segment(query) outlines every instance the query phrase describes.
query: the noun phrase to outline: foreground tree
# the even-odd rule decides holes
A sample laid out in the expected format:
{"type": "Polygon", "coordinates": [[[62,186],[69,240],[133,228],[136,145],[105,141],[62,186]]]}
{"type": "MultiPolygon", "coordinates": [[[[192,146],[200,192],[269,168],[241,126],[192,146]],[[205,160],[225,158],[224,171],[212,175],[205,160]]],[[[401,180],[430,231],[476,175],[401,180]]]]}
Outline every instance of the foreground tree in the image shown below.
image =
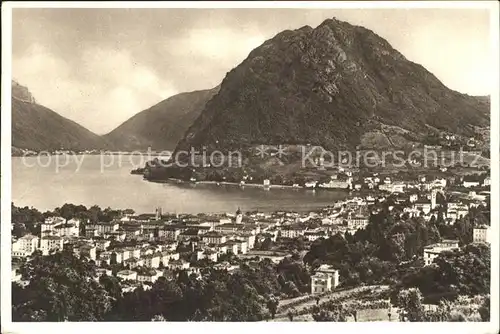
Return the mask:
{"type": "Polygon", "coordinates": [[[25,288],[17,287],[12,291],[12,312],[14,321],[96,321],[103,320],[111,305],[108,293],[95,279],[95,268],[93,264],[85,260],[80,260],[67,251],[46,256],[37,255],[30,261],[24,264],[21,268],[22,279],[29,280],[29,284],[25,288]]]}
{"type": "Polygon", "coordinates": [[[398,297],[398,305],[400,308],[400,312],[401,320],[404,321],[416,322],[423,321],[424,317],[422,302],[422,296],[421,291],[415,288],[410,288],[412,289],[400,290],[398,297]]]}
{"type": "Polygon", "coordinates": [[[266,305],[271,315],[271,318],[274,319],[278,308],[279,302],[279,300],[274,298],[268,300],[266,305]]]}

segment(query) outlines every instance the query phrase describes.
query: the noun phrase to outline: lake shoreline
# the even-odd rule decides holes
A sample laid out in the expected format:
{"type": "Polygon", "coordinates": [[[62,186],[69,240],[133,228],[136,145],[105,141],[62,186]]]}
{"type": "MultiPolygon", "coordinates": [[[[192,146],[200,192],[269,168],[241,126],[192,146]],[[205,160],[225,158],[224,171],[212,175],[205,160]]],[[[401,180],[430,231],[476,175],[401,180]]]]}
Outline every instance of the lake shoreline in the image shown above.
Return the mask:
{"type": "Polygon", "coordinates": [[[330,191],[350,193],[352,191],[348,189],[338,188],[322,188],[320,187],[316,188],[298,187],[286,185],[273,185],[265,186],[262,184],[248,183],[242,184],[234,182],[230,182],[224,181],[220,182],[214,181],[198,181],[194,182],[173,178],[169,178],[165,180],[161,180],[149,179],[144,178],[145,181],[155,183],[166,183],[189,184],[195,184],[222,186],[225,185],[233,186],[237,186],[241,188],[249,187],[253,188],[274,189],[291,189],[296,190],[317,191],[315,190],[324,191],[330,191]]]}

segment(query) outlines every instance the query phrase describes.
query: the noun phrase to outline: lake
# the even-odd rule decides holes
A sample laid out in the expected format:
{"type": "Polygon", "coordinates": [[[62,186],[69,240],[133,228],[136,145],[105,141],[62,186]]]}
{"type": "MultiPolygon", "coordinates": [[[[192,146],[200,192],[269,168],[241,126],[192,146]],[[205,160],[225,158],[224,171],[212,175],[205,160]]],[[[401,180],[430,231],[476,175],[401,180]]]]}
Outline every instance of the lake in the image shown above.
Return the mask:
{"type": "Polygon", "coordinates": [[[154,212],[156,207],[161,207],[164,212],[196,214],[202,212],[212,213],[233,212],[239,207],[244,211],[258,210],[264,212],[283,210],[306,211],[323,207],[331,204],[338,200],[346,197],[346,193],[341,191],[313,191],[301,189],[274,189],[266,190],[262,188],[225,185],[170,183],[155,183],[144,181],[141,175],[130,175],[131,170],[143,166],[146,159],[139,156],[121,155],[106,156],[92,155],[70,155],[66,156],[12,157],[12,201],[17,206],[27,206],[34,207],[41,211],[51,210],[66,203],[81,204],[88,206],[95,205],[117,209],[131,208],[138,213],[154,212]]]}

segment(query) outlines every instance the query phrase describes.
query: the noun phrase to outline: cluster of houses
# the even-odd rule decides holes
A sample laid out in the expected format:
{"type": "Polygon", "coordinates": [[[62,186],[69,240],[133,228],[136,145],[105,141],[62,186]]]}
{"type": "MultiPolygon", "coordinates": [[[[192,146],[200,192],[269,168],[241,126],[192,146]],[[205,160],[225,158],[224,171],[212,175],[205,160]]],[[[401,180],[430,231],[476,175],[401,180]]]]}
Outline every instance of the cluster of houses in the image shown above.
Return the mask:
{"type": "MultiPolygon", "coordinates": [[[[190,273],[199,273],[199,268],[190,264],[203,260],[210,261],[214,267],[231,271],[238,268],[226,261],[226,255],[233,254],[241,258],[267,257],[276,262],[292,254],[261,254],[253,248],[266,240],[276,241],[280,238],[301,238],[310,242],[339,233],[353,233],[368,226],[370,215],[375,214],[381,209],[380,204],[391,199],[390,211],[397,205],[400,216],[421,217],[428,221],[443,211],[438,196],[446,197],[446,209],[443,217],[449,225],[467,214],[471,208],[486,203],[490,193],[472,191],[461,196],[452,196],[444,191],[450,180],[440,178],[429,181],[423,176],[416,182],[397,182],[388,177],[380,177],[376,174],[362,179],[363,185],[352,181],[352,173],[343,171],[347,178],[339,179],[333,177],[328,182],[308,184],[312,187],[342,187],[346,184],[355,189],[367,188],[374,189],[363,196],[353,197],[338,201],[323,210],[302,214],[294,212],[256,213],[243,214],[239,208],[235,214],[204,216],[180,215],[163,215],[159,207],[154,214],[131,215],[125,213],[121,218],[113,221],[81,224],[78,219],[67,220],[60,217],[47,218],[40,226],[40,235],[25,235],[12,243],[12,257],[29,258],[36,250],[45,255],[65,249],[72,251],[75,255],[93,260],[99,268],[99,275],[115,273],[124,282],[141,284],[145,282],[155,282],[160,276],[167,276],[175,270],[186,270],[190,273]],[[110,268],[117,265],[121,267],[119,271],[112,272],[110,268]]],[[[331,291],[339,284],[339,272],[335,269],[324,265],[317,269],[311,279],[311,293],[316,294],[331,291]]],[[[430,265],[441,252],[459,248],[457,241],[445,240],[439,243],[425,247],[423,256],[426,265],[430,265]]],[[[475,226],[473,233],[474,242],[490,242],[489,226],[475,226]]],[[[475,187],[488,184],[489,176],[476,185],[480,181],[464,180],[462,187],[475,187]]],[[[20,276],[13,271],[13,280],[18,280],[20,276]]]]}

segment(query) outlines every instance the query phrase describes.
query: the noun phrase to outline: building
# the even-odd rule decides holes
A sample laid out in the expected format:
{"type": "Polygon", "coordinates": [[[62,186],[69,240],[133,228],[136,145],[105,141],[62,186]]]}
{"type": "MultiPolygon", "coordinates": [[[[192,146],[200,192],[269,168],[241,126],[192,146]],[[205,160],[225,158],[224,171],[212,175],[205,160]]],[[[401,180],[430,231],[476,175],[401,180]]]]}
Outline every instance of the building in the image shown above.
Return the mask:
{"type": "Polygon", "coordinates": [[[347,226],[349,230],[356,230],[363,229],[367,226],[369,221],[367,218],[363,217],[354,217],[352,218],[348,218],[347,221],[347,226]]]}
{"type": "Polygon", "coordinates": [[[202,236],[202,239],[205,243],[210,244],[215,244],[217,245],[225,243],[227,240],[226,236],[220,233],[214,231],[210,231],[202,236]]]}
{"type": "Polygon", "coordinates": [[[236,232],[237,230],[242,228],[242,224],[235,224],[228,223],[224,224],[221,224],[217,226],[213,227],[216,232],[225,233],[229,233],[236,232]]]}
{"type": "Polygon", "coordinates": [[[327,236],[325,232],[321,230],[312,230],[310,231],[305,231],[304,233],[304,237],[310,241],[312,242],[320,238],[326,238],[327,236]]]}
{"type": "Polygon", "coordinates": [[[238,237],[247,242],[247,247],[249,250],[254,248],[256,238],[254,234],[250,233],[243,233],[238,236],[238,237]]]}
{"type": "Polygon", "coordinates": [[[171,226],[165,226],[161,229],[159,229],[158,234],[159,237],[161,238],[165,238],[169,240],[173,240],[176,241],[181,232],[181,230],[179,227],[171,226]]]}
{"type": "Polygon", "coordinates": [[[53,233],[58,236],[63,237],[79,236],[79,229],[75,224],[71,224],[65,223],[64,224],[60,224],[53,227],[53,233]]]}
{"type": "Polygon", "coordinates": [[[248,245],[246,241],[236,239],[236,240],[231,241],[234,243],[238,246],[238,253],[242,254],[246,254],[248,250],[248,245]]]}
{"type": "Polygon", "coordinates": [[[200,234],[202,232],[198,229],[193,228],[186,230],[179,234],[178,239],[180,241],[188,241],[193,238],[197,238],[200,234]]]}
{"type": "Polygon", "coordinates": [[[425,201],[418,201],[414,203],[412,208],[415,210],[423,212],[424,214],[428,214],[431,211],[432,207],[432,206],[431,202],[425,201]]]}
{"type": "Polygon", "coordinates": [[[445,251],[451,251],[459,248],[458,243],[458,241],[454,240],[443,240],[442,242],[427,246],[424,248],[424,252],[423,256],[424,258],[424,262],[426,266],[430,265],[439,254],[445,251]]]}
{"type": "Polygon", "coordinates": [[[463,181],[463,187],[468,188],[473,187],[477,187],[481,184],[480,183],[479,181],[463,181]]]}
{"type": "Polygon", "coordinates": [[[106,240],[102,239],[100,240],[96,240],[95,243],[97,250],[104,251],[109,247],[111,243],[110,240],[106,240]]]}
{"type": "Polygon", "coordinates": [[[217,262],[218,258],[218,253],[214,251],[208,249],[203,252],[203,258],[205,258],[213,262],[217,262]]]}
{"type": "Polygon", "coordinates": [[[98,236],[97,230],[94,228],[86,228],[84,232],[86,233],[84,234],[86,238],[94,238],[98,236]]]}
{"type": "Polygon", "coordinates": [[[129,258],[125,259],[127,260],[123,260],[123,264],[131,269],[144,266],[144,259],[137,258],[133,257],[129,258]]]}
{"type": "Polygon", "coordinates": [[[34,251],[38,249],[39,238],[36,236],[29,234],[20,238],[15,242],[12,245],[12,256],[19,257],[26,257],[32,255],[34,251]]]}
{"type": "Polygon", "coordinates": [[[300,236],[304,235],[304,229],[299,226],[295,225],[290,225],[288,226],[283,226],[280,231],[280,236],[284,238],[296,238],[300,236]]]}
{"type": "Polygon", "coordinates": [[[335,189],[335,188],[346,189],[350,188],[352,184],[352,178],[349,178],[345,181],[334,179],[332,179],[328,182],[323,183],[319,184],[319,188],[335,189]]]}
{"type": "Polygon", "coordinates": [[[141,234],[142,230],[140,226],[123,226],[115,231],[123,233],[125,234],[125,239],[137,239],[141,234]]]}
{"type": "Polygon", "coordinates": [[[190,267],[190,263],[182,260],[171,260],[169,263],[168,267],[172,270],[180,270],[187,269],[190,267]]]}
{"type": "Polygon", "coordinates": [[[56,236],[45,236],[47,237],[42,237],[40,240],[40,248],[42,252],[43,255],[47,255],[52,251],[61,251],[63,248],[63,238],[56,236]]]}
{"type": "Polygon", "coordinates": [[[386,183],[379,185],[379,190],[394,193],[403,193],[406,187],[406,184],[399,182],[395,183],[386,183]]]}
{"type": "Polygon", "coordinates": [[[488,226],[478,226],[480,227],[475,227],[473,230],[473,242],[482,243],[491,243],[491,234],[490,227],[488,226]]]}
{"type": "Polygon", "coordinates": [[[159,268],[161,260],[161,257],[156,254],[149,254],[143,257],[144,262],[144,266],[152,268],[159,268]]]}
{"type": "Polygon", "coordinates": [[[104,235],[104,234],[118,230],[119,226],[120,225],[116,222],[98,222],[100,223],[86,225],[86,230],[89,229],[94,229],[96,230],[98,235],[104,235]]]}
{"type": "Polygon", "coordinates": [[[123,280],[129,280],[136,281],[137,279],[137,272],[129,270],[123,270],[118,272],[117,272],[116,276],[119,278],[121,278],[123,280]]]}
{"type": "Polygon", "coordinates": [[[318,294],[327,292],[331,291],[338,286],[339,282],[339,271],[327,265],[322,265],[316,270],[315,274],[311,278],[311,294],[318,294]]]}
{"type": "Polygon", "coordinates": [[[241,211],[239,207],[238,210],[236,212],[236,216],[235,223],[238,224],[242,224],[242,220],[243,216],[241,211]]]}
{"type": "Polygon", "coordinates": [[[226,253],[238,254],[238,244],[237,244],[232,241],[230,241],[220,246],[225,246],[226,248],[226,253]]]}
{"type": "Polygon", "coordinates": [[[118,231],[113,231],[105,233],[104,236],[106,238],[111,238],[118,241],[124,241],[126,237],[126,234],[122,231],[120,231],[116,230],[118,231]]]}
{"type": "Polygon", "coordinates": [[[486,176],[483,182],[483,185],[484,187],[491,186],[491,179],[488,175],[487,178],[486,176]]]}
{"type": "Polygon", "coordinates": [[[73,250],[74,254],[81,257],[86,257],[90,259],[95,261],[96,259],[96,253],[97,247],[92,245],[86,244],[73,248],[73,250]]]}
{"type": "Polygon", "coordinates": [[[161,271],[149,268],[138,268],[136,269],[137,273],[137,281],[140,282],[148,282],[152,283],[156,282],[158,278],[162,276],[162,272],[161,271]]]}

